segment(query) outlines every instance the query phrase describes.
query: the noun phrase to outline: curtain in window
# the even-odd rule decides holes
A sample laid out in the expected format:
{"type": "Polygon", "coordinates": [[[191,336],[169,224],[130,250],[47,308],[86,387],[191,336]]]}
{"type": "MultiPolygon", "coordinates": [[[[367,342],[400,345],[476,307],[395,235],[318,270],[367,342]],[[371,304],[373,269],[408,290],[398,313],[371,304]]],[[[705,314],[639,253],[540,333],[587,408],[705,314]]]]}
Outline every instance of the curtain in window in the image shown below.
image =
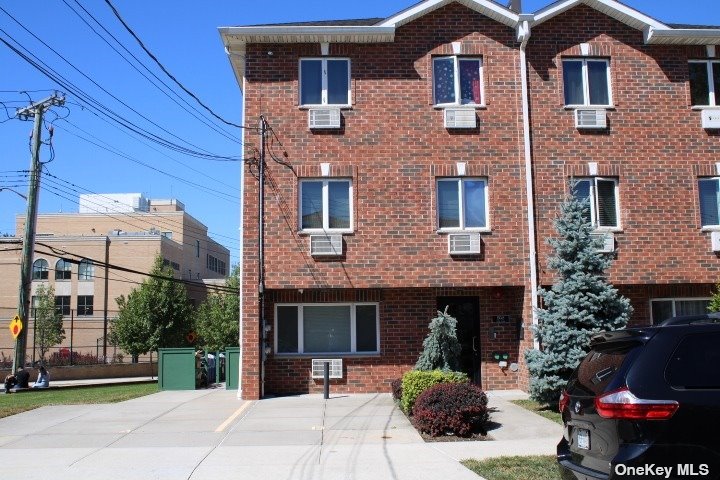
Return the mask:
{"type": "Polygon", "coordinates": [[[373,352],[377,351],[377,336],[376,305],[358,305],[356,308],[356,352],[373,352]]]}
{"type": "Polygon", "coordinates": [[[460,227],[459,212],[459,181],[438,181],[438,202],[439,228],[447,228],[460,227]]]}
{"type": "Polygon", "coordinates": [[[464,209],[465,217],[465,228],[481,228],[486,226],[485,185],[485,181],[473,180],[467,180],[463,182],[465,207],[464,209]]]}
{"type": "Polygon", "coordinates": [[[301,200],[301,225],[302,229],[318,229],[323,228],[322,193],[323,182],[319,181],[306,181],[301,184],[302,199],[301,200]]]}
{"type": "Polygon", "coordinates": [[[699,197],[701,220],[702,226],[720,225],[720,221],[718,211],[719,196],[718,181],[717,179],[701,179],[698,184],[699,190],[699,197]]]}
{"type": "Polygon", "coordinates": [[[350,306],[303,306],[303,329],[304,353],[351,352],[350,317],[350,306]]]}
{"type": "MultiPolygon", "coordinates": [[[[691,96],[692,105],[709,105],[709,83],[707,65],[705,62],[691,62],[689,65],[689,73],[691,96]]],[[[718,92],[717,87],[715,92],[718,92]]]]}
{"type": "Polygon", "coordinates": [[[609,97],[608,78],[608,64],[604,61],[588,61],[587,64],[589,88],[589,105],[609,105],[610,101],[609,97]]]}
{"type": "Polygon", "coordinates": [[[348,85],[349,77],[349,62],[346,60],[327,60],[327,77],[328,99],[328,104],[335,105],[346,105],[350,103],[348,98],[349,84],[348,85]]]}
{"type": "Polygon", "coordinates": [[[617,209],[615,191],[615,182],[611,180],[603,180],[597,179],[597,199],[598,221],[598,226],[609,227],[618,227],[617,214],[617,209]]]}
{"type": "Polygon", "coordinates": [[[578,180],[572,187],[572,193],[575,198],[585,203],[586,207],[585,211],[583,212],[583,216],[584,220],[588,223],[592,223],[591,215],[590,202],[590,180],[578,180]]]}
{"type": "Polygon", "coordinates": [[[461,104],[482,104],[480,84],[480,60],[459,60],[460,78],[461,104]]]}
{"type": "Polygon", "coordinates": [[[569,61],[563,61],[563,73],[564,95],[566,105],[583,105],[584,103],[582,65],[582,61],[567,60],[569,61]]]}
{"type": "Polygon", "coordinates": [[[277,353],[298,353],[298,306],[277,306],[277,353]]]}
{"type": "Polygon", "coordinates": [[[322,104],[322,60],[301,60],[301,77],[300,81],[301,87],[301,104],[306,105],[311,105],[322,104]]]}
{"type": "Polygon", "coordinates": [[[350,228],[350,199],[349,194],[350,186],[349,182],[342,182],[332,181],[328,183],[328,198],[329,224],[329,228],[350,228]]]}
{"type": "Polygon", "coordinates": [[[708,311],[707,308],[709,304],[709,300],[676,300],[675,303],[675,316],[696,315],[701,315],[709,312],[708,311]]]}
{"type": "Polygon", "coordinates": [[[434,59],[434,96],[436,104],[455,103],[455,83],[454,60],[453,58],[434,59]]]}

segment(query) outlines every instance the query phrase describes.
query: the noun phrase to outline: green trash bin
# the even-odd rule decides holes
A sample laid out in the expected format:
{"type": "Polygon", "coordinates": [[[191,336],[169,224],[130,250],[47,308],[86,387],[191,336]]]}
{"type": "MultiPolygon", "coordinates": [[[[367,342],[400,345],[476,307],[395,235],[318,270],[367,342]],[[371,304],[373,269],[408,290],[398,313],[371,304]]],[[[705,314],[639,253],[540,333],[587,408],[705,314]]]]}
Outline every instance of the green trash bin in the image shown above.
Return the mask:
{"type": "Polygon", "coordinates": [[[226,390],[237,390],[239,387],[239,376],[240,354],[240,347],[227,347],[225,354],[225,370],[226,390]]]}
{"type": "Polygon", "coordinates": [[[164,348],[159,350],[158,355],[158,386],[160,390],[195,390],[195,350],[192,348],[164,348]]]}

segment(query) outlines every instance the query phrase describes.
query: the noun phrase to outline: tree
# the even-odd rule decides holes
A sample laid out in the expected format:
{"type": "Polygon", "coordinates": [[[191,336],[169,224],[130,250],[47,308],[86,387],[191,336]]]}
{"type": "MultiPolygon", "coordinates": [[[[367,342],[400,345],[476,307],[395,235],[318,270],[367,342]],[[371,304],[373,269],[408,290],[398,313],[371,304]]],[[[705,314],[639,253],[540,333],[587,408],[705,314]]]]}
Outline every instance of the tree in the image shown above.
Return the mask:
{"type": "Polygon", "coordinates": [[[429,325],[430,332],[423,342],[423,350],[415,366],[416,370],[432,370],[439,369],[456,371],[459,367],[459,358],[461,347],[458,341],[456,333],[457,321],[454,317],[448,315],[446,307],[444,312],[438,311],[436,317],[432,319],[429,325]]]}
{"type": "Polygon", "coordinates": [[[543,300],[543,308],[537,309],[538,325],[534,330],[535,337],[540,344],[540,350],[528,350],[525,355],[530,375],[530,396],[537,401],[547,404],[555,403],[573,371],[588,352],[590,338],[597,332],[624,328],[631,316],[632,310],[629,300],[620,295],[616,289],[606,281],[604,272],[612,263],[612,256],[597,252],[604,240],[592,236],[593,228],[589,220],[589,201],[570,196],[562,205],[560,215],[555,222],[555,228],[560,238],[548,240],[555,253],[549,258],[548,266],[557,273],[557,279],[550,290],[541,289],[540,294],[543,300]]]}
{"type": "Polygon", "coordinates": [[[239,274],[239,268],[236,266],[224,286],[234,291],[212,294],[200,306],[197,311],[195,329],[200,338],[200,342],[207,351],[221,351],[227,346],[239,346],[239,321],[240,317],[239,308],[240,281],[239,274]]]}
{"type": "Polygon", "coordinates": [[[44,364],[46,353],[54,346],[62,342],[65,338],[65,334],[63,326],[63,317],[58,311],[55,305],[55,295],[53,287],[41,284],[36,291],[34,304],[32,313],[34,317],[34,340],[40,353],[40,360],[44,364]]]}
{"type": "Polygon", "coordinates": [[[191,329],[192,308],[184,285],[175,280],[172,268],[163,265],[163,257],[157,256],[149,276],[141,285],[130,292],[127,298],[122,295],[116,299],[119,310],[118,317],[111,322],[111,341],[135,357],[162,348],[186,346],[186,336],[191,329]]]}
{"type": "Polygon", "coordinates": [[[708,312],[720,312],[720,281],[715,286],[715,292],[713,293],[708,306],[708,312]]]}

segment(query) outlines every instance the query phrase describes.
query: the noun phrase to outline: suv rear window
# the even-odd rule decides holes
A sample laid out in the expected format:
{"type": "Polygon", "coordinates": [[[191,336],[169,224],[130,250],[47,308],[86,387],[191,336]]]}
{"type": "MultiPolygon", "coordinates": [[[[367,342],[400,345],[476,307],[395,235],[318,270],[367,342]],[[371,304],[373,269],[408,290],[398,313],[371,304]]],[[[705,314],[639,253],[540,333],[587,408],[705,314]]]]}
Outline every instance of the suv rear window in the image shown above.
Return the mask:
{"type": "Polygon", "coordinates": [[[682,389],[720,389],[720,351],[718,347],[720,340],[720,333],[689,334],[682,339],[673,353],[666,370],[665,375],[666,380],[673,388],[682,389]]]}
{"type": "Polygon", "coordinates": [[[576,371],[577,378],[574,387],[584,390],[586,394],[596,396],[604,392],[607,386],[615,376],[629,353],[642,345],[636,342],[627,342],[617,343],[612,343],[596,345],[583,360],[576,371]]]}

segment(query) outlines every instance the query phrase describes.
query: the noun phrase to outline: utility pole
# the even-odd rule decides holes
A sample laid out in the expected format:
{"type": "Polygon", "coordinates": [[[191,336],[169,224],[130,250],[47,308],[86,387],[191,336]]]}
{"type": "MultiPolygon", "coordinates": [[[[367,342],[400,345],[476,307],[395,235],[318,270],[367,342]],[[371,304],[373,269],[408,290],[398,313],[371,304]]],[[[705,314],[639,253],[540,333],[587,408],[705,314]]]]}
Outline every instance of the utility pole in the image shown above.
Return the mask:
{"type": "Polygon", "coordinates": [[[40,153],[43,113],[53,106],[62,106],[65,102],[65,98],[56,93],[41,101],[33,103],[27,107],[16,110],[16,116],[23,121],[34,117],[34,124],[31,149],[30,183],[27,198],[27,209],[23,241],[20,282],[17,314],[24,324],[16,340],[12,369],[13,373],[25,365],[25,359],[29,319],[32,276],[33,253],[35,238],[41,163],[39,157],[40,153]]]}

